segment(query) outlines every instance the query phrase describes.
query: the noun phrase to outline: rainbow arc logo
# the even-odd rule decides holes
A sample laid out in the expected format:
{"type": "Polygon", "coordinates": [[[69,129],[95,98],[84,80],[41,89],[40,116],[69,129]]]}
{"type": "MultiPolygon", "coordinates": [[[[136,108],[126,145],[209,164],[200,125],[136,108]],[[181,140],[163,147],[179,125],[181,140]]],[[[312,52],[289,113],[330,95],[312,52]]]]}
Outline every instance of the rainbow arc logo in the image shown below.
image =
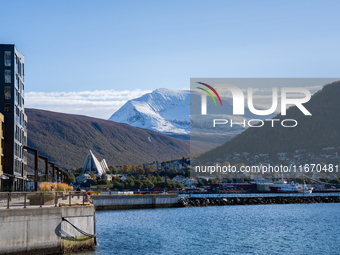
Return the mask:
{"type": "MultiPolygon", "coordinates": [[[[217,97],[218,98],[221,105],[222,107],[222,103],[221,99],[219,95],[213,87],[207,84],[200,82],[196,82],[198,83],[205,86],[211,90],[217,97]]],[[[207,93],[213,100],[215,104],[216,105],[217,105],[216,101],[212,93],[206,89],[205,88],[197,87],[199,89],[207,93]]]]}

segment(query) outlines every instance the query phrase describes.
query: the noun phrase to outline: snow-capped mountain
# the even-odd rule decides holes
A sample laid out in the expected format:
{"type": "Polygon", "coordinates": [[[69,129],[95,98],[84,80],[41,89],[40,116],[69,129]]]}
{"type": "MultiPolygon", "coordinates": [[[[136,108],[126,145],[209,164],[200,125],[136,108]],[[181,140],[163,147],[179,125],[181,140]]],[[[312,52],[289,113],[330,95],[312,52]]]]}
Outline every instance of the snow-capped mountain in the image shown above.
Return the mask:
{"type": "MultiPolygon", "coordinates": [[[[148,129],[167,134],[188,134],[191,130],[191,133],[221,133],[225,134],[236,135],[244,131],[247,127],[242,126],[242,124],[231,127],[227,125],[221,125],[214,129],[210,129],[214,118],[233,119],[235,122],[242,123],[245,119],[246,123],[251,119],[259,119],[259,117],[251,113],[246,106],[245,113],[242,117],[232,115],[233,103],[231,98],[222,98],[223,102],[223,106],[215,107],[212,100],[207,100],[208,111],[208,115],[202,116],[200,112],[201,108],[200,106],[201,94],[193,91],[185,90],[180,90],[161,88],[135,99],[130,100],[126,103],[108,119],[120,123],[125,123],[135,127],[148,129]]],[[[274,115],[269,116],[260,116],[264,119],[273,117],[274,115]]]]}
{"type": "Polygon", "coordinates": [[[152,130],[164,133],[170,133],[185,134],[190,132],[190,90],[180,90],[161,88],[135,99],[130,100],[126,103],[108,119],[116,122],[125,123],[133,126],[152,130]]]}

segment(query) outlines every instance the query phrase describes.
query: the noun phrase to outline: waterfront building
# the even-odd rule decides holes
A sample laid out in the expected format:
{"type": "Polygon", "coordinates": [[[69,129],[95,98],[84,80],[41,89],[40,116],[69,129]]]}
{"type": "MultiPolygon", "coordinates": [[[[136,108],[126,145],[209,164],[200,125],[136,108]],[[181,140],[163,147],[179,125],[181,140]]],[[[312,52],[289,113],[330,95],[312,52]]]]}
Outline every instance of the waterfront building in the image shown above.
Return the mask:
{"type": "Polygon", "coordinates": [[[3,114],[0,113],[0,191],[2,188],[3,184],[3,180],[6,179],[6,176],[3,175],[3,171],[4,157],[3,151],[4,143],[4,136],[3,138],[4,132],[4,118],[3,114]]]}
{"type": "Polygon", "coordinates": [[[7,190],[20,191],[24,189],[27,178],[26,167],[27,163],[25,158],[26,152],[23,148],[23,146],[27,145],[27,118],[24,109],[24,95],[25,59],[24,55],[17,50],[14,44],[0,44],[0,111],[3,115],[5,125],[4,129],[3,160],[3,175],[6,176],[7,180],[3,180],[2,190],[7,190]]]}

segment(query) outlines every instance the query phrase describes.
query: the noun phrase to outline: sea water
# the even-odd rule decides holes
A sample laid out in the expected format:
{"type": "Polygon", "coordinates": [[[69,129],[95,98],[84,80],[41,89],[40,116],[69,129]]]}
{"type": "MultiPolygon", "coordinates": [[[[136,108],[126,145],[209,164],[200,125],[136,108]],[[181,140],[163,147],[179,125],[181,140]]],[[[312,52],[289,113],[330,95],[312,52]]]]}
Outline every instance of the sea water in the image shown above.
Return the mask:
{"type": "Polygon", "coordinates": [[[97,212],[97,239],[98,245],[96,251],[75,253],[76,254],[190,254],[340,254],[340,204],[286,204],[282,205],[259,205],[196,207],[163,209],[153,209],[118,211],[109,211],[97,212]]]}

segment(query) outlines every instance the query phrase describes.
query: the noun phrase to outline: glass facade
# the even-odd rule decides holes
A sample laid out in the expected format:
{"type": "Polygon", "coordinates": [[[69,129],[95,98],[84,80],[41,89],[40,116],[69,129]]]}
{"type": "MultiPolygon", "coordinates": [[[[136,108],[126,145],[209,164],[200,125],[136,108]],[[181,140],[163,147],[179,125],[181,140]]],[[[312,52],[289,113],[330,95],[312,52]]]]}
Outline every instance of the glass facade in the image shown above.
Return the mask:
{"type": "Polygon", "coordinates": [[[4,54],[4,65],[8,67],[11,66],[11,51],[5,51],[4,54]]]}
{"type": "Polygon", "coordinates": [[[6,184],[8,188],[17,191],[24,189],[24,181],[27,177],[26,170],[26,162],[25,155],[27,152],[23,148],[27,143],[26,117],[24,109],[24,68],[25,56],[18,51],[14,45],[4,44],[0,44],[0,84],[1,88],[0,93],[0,109],[4,116],[5,129],[4,146],[7,152],[4,156],[5,168],[4,174],[7,174],[10,178],[6,184]]]}
{"type": "Polygon", "coordinates": [[[11,98],[11,87],[9,86],[5,86],[5,91],[4,92],[5,98],[6,100],[10,100],[11,98]]]}
{"type": "Polygon", "coordinates": [[[11,83],[11,70],[5,70],[5,83],[11,83]]]}
{"type": "Polygon", "coordinates": [[[5,105],[4,109],[5,113],[10,113],[11,111],[11,104],[9,103],[5,103],[5,105]]]}

